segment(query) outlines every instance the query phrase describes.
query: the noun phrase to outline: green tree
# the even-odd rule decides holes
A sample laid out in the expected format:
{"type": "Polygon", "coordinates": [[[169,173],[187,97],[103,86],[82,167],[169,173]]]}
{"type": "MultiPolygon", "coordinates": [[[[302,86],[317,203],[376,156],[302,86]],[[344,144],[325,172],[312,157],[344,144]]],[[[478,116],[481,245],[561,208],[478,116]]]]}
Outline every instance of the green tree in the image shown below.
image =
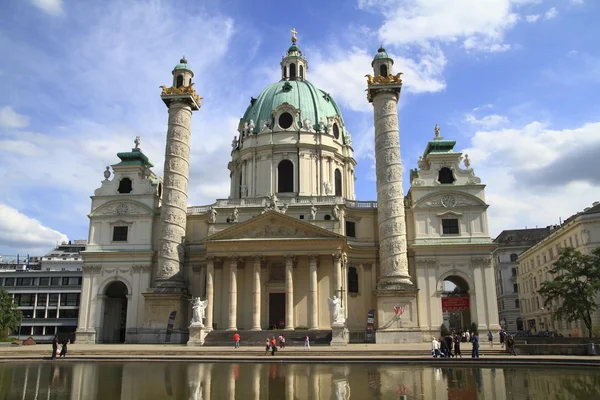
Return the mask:
{"type": "Polygon", "coordinates": [[[9,293],[4,290],[0,290],[0,337],[5,337],[11,331],[19,328],[22,317],[21,311],[16,308],[16,305],[13,301],[12,297],[9,293]]]}
{"type": "Polygon", "coordinates": [[[449,331],[445,324],[442,324],[440,327],[440,332],[442,337],[445,337],[449,335],[449,331]]]}
{"type": "Polygon", "coordinates": [[[479,335],[477,323],[476,322],[472,322],[471,325],[470,329],[472,333],[476,333],[475,334],[479,335]]]}
{"type": "Polygon", "coordinates": [[[552,280],[543,282],[538,292],[544,299],[544,307],[553,307],[553,302],[557,302],[561,305],[553,309],[552,318],[556,320],[566,320],[571,322],[582,319],[588,331],[588,336],[592,338],[592,315],[597,307],[596,301],[600,288],[600,248],[594,249],[591,255],[583,254],[569,246],[559,251],[559,259],[554,263],[550,272],[553,276],[552,280]]]}

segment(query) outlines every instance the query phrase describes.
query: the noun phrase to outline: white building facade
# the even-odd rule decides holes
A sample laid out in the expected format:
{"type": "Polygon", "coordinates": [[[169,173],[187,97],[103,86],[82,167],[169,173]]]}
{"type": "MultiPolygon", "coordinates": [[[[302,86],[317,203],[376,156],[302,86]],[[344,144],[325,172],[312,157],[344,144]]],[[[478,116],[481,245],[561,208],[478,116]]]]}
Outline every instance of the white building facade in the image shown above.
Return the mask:
{"type": "Polygon", "coordinates": [[[462,154],[454,151],[454,141],[441,139],[437,128],[434,139],[428,143],[418,168],[411,172],[411,190],[402,197],[402,182],[396,107],[402,84],[400,75],[392,75],[393,61],[381,47],[375,57],[367,84],[369,101],[373,101],[377,141],[378,201],[355,201],[355,164],[351,137],[340,110],[331,95],[308,82],[308,63],[294,39],[281,63],[281,80],[266,87],[257,98],[252,98],[234,136],[228,168],[231,176],[229,197],[208,205],[183,208],[188,190],[189,138],[192,113],[200,109],[200,99],[191,84],[194,75],[184,58],[173,70],[173,87],[163,87],[162,98],[169,110],[164,178],[152,173],[152,165],[137,144],[131,152],[117,154],[121,162],[107,169],[103,183],[92,196],[89,243],[85,258],[82,308],[77,331],[79,342],[157,343],[166,341],[168,320],[170,342],[186,343],[190,335],[191,297],[199,297],[207,302],[202,325],[209,337],[221,331],[301,330],[312,331],[332,330],[334,323],[328,301],[334,297],[341,299],[342,312],[341,339],[364,334],[369,311],[375,312],[378,343],[420,342],[438,334],[442,322],[443,282],[448,279],[461,287],[463,321],[465,329],[474,321],[481,330],[499,330],[491,255],[493,245],[488,232],[484,186],[462,154]]]}
{"type": "Polygon", "coordinates": [[[519,296],[517,278],[517,263],[520,254],[547,236],[550,232],[550,228],[535,228],[531,229],[503,230],[494,241],[497,246],[492,255],[494,266],[494,271],[496,282],[496,293],[498,301],[499,318],[501,327],[505,330],[511,332],[525,330],[524,320],[521,317],[521,307],[519,296]]]}
{"type": "MultiPolygon", "coordinates": [[[[590,254],[592,250],[600,246],[600,203],[596,202],[591,206],[569,218],[561,225],[552,226],[548,236],[522,253],[519,257],[517,271],[517,279],[521,309],[521,316],[525,323],[525,329],[535,333],[544,331],[557,332],[565,336],[587,334],[585,326],[582,321],[569,322],[561,320],[555,320],[553,313],[560,303],[556,302],[547,307],[544,304],[544,298],[537,292],[542,282],[552,280],[552,275],[549,271],[558,257],[559,252],[562,248],[571,247],[585,254],[590,254]]],[[[597,310],[592,316],[592,326],[600,325],[600,311],[597,310]]],[[[597,303],[600,304],[600,295],[597,299],[597,303]]]]}

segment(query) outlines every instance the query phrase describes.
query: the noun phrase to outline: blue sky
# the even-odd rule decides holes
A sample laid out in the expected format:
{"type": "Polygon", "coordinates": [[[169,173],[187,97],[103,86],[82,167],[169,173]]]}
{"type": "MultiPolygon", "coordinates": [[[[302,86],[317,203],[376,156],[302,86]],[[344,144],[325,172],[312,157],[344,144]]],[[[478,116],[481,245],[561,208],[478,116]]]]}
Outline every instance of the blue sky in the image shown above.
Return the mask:
{"type": "Polygon", "coordinates": [[[405,74],[399,109],[402,155],[405,167],[405,190],[408,190],[408,169],[413,168],[438,123],[445,138],[457,140],[456,150],[468,152],[475,172],[485,184],[491,236],[495,237],[501,230],[552,225],[599,200],[600,96],[599,2],[588,0],[402,0],[306,1],[292,8],[278,1],[173,1],[9,0],[0,5],[0,254],[43,254],[59,240],[87,238],[90,196],[100,183],[105,166],[117,163],[116,153],[131,148],[136,134],[142,137],[142,148],[162,175],[167,114],[157,86],[170,83],[172,68],[184,54],[195,71],[196,90],[204,97],[202,109],[193,116],[190,205],[206,204],[228,196],[228,163],[231,139],[252,95],[256,97],[264,86],[279,79],[279,63],[290,42],[290,28],[298,30],[298,44],[310,62],[307,78],[337,99],[353,138],[357,170],[357,199],[375,199],[372,110],[365,97],[365,74],[370,72],[370,61],[381,43],[395,59],[395,69],[405,74]]]}

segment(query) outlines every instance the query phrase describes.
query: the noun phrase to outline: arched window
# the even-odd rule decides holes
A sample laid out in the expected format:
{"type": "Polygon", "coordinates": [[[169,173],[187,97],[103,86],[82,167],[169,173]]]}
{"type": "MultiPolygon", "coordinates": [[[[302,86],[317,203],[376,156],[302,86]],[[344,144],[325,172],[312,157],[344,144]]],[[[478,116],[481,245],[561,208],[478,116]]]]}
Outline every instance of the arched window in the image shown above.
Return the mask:
{"type": "Polygon", "coordinates": [[[380,75],[383,76],[388,76],[388,72],[387,67],[385,64],[382,64],[380,67],[380,75]]]}
{"type": "Polygon", "coordinates": [[[239,198],[243,197],[242,196],[242,173],[240,169],[239,182],[238,186],[239,190],[239,198]]]}
{"type": "Polygon", "coordinates": [[[516,262],[518,258],[518,255],[514,253],[513,252],[510,256],[510,261],[512,262],[516,262]]]}
{"type": "Polygon", "coordinates": [[[289,193],[293,192],[293,182],[294,170],[293,163],[289,160],[282,160],[278,165],[278,193],[289,193]]]}
{"type": "Polygon", "coordinates": [[[324,220],[331,220],[331,216],[328,214],[327,214],[324,216],[324,220]]]}
{"type": "Polygon", "coordinates": [[[284,79],[287,78],[286,69],[286,67],[284,66],[282,66],[282,75],[284,79]]]}
{"type": "Polygon", "coordinates": [[[341,173],[339,169],[336,169],[334,174],[335,176],[335,196],[342,196],[342,177],[341,173]]]}
{"type": "Polygon", "coordinates": [[[350,266],[348,269],[348,292],[351,293],[359,293],[359,285],[357,269],[354,267],[350,266]]]}
{"type": "Polygon", "coordinates": [[[300,79],[303,79],[304,77],[304,68],[301,64],[299,67],[299,75],[300,79]]]}
{"type": "Polygon", "coordinates": [[[176,87],[180,87],[183,86],[183,82],[184,78],[183,75],[179,75],[177,78],[176,83],[176,87]]]}
{"type": "Polygon", "coordinates": [[[290,80],[295,80],[296,78],[296,67],[295,63],[291,63],[289,67],[290,75],[290,80]]]}
{"type": "Polygon", "coordinates": [[[452,184],[455,180],[454,176],[453,175],[452,170],[446,167],[444,167],[439,170],[438,180],[440,184],[452,184]]]}
{"type": "Polygon", "coordinates": [[[132,192],[132,183],[131,179],[127,178],[122,178],[119,183],[118,192],[123,194],[132,192]]]}

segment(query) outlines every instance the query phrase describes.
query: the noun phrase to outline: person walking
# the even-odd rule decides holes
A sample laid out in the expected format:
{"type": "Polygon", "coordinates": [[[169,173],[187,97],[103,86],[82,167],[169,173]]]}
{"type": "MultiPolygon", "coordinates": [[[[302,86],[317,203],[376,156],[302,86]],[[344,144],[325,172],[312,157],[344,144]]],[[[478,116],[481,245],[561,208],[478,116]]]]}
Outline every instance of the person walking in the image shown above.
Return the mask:
{"type": "Polygon", "coordinates": [[[306,350],[310,350],[310,340],[308,335],[306,335],[304,345],[304,349],[306,350]]]}
{"type": "Polygon", "coordinates": [[[493,339],[494,339],[493,335],[491,331],[488,331],[487,338],[488,336],[488,341],[491,349],[492,347],[493,349],[493,339]]]}
{"type": "Polygon", "coordinates": [[[68,338],[66,339],[65,339],[62,345],[60,353],[60,357],[66,357],[68,346],[69,343],[70,345],[70,339],[68,338]]]}
{"type": "Polygon", "coordinates": [[[283,347],[283,336],[281,333],[278,338],[279,346],[280,349],[284,348],[283,347]]]}
{"type": "Polygon", "coordinates": [[[504,348],[505,341],[506,335],[505,331],[502,329],[500,332],[499,336],[500,338],[500,342],[501,348],[504,348]]]}
{"type": "Polygon", "coordinates": [[[473,332],[471,336],[472,348],[472,358],[479,358],[479,338],[475,331],[473,332]]]}
{"type": "Polygon", "coordinates": [[[509,351],[509,355],[513,355],[517,356],[517,353],[515,347],[514,337],[511,335],[509,335],[507,339],[507,346],[509,351]]]}
{"type": "Polygon", "coordinates": [[[285,342],[285,337],[282,333],[281,338],[282,336],[282,348],[285,348],[286,340],[285,342]]]}
{"type": "Polygon", "coordinates": [[[460,356],[460,358],[462,358],[460,346],[461,342],[461,336],[457,334],[454,337],[454,356],[455,358],[460,356]]]}
{"type": "Polygon", "coordinates": [[[266,352],[265,355],[269,355],[268,354],[270,350],[271,345],[270,344],[270,339],[268,338],[266,338],[265,344],[265,348],[266,352]]]}
{"type": "Polygon", "coordinates": [[[453,354],[452,350],[453,348],[453,338],[451,334],[449,333],[444,339],[446,343],[447,352],[447,356],[450,358],[452,358],[453,354]]]}
{"type": "Polygon", "coordinates": [[[234,342],[234,347],[235,349],[239,349],[240,345],[240,336],[238,332],[235,332],[233,336],[234,342]]]}
{"type": "Polygon", "coordinates": [[[432,339],[431,346],[432,356],[435,358],[437,358],[440,353],[440,344],[438,340],[434,337],[432,339]]]}
{"type": "Polygon", "coordinates": [[[56,358],[58,347],[58,334],[56,333],[53,338],[52,343],[52,360],[55,360],[56,358]]]}
{"type": "Polygon", "coordinates": [[[277,351],[277,343],[275,337],[273,336],[271,340],[271,355],[274,356],[276,351],[277,351]]]}

